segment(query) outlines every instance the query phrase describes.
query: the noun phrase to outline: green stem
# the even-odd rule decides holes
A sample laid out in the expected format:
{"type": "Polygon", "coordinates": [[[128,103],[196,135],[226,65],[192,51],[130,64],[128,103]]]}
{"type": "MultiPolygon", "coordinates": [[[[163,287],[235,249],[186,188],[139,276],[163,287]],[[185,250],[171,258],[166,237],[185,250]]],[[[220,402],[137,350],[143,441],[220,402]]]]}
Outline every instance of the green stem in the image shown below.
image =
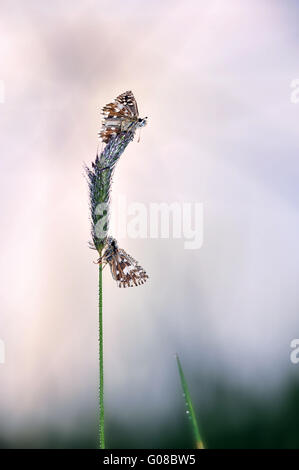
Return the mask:
{"type": "MultiPolygon", "coordinates": [[[[99,423],[100,445],[100,449],[105,449],[104,419],[104,375],[103,352],[103,314],[102,291],[102,265],[103,264],[99,263],[99,400],[100,414],[99,423]]],[[[101,252],[100,255],[101,258],[101,252]]]]}

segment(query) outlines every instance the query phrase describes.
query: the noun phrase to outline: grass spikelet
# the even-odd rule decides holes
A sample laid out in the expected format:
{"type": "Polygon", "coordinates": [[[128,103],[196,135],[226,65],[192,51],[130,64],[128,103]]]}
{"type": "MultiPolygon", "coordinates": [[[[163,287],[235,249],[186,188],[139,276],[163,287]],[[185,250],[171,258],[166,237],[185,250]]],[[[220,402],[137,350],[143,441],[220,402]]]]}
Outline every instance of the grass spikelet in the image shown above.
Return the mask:
{"type": "Polygon", "coordinates": [[[134,132],[123,132],[113,137],[103,150],[100,155],[97,155],[95,160],[90,167],[85,166],[89,189],[92,243],[91,247],[96,249],[100,255],[105,244],[107,236],[109,221],[109,213],[110,193],[112,181],[112,177],[115,166],[120,157],[129,143],[134,137],[134,132]]]}

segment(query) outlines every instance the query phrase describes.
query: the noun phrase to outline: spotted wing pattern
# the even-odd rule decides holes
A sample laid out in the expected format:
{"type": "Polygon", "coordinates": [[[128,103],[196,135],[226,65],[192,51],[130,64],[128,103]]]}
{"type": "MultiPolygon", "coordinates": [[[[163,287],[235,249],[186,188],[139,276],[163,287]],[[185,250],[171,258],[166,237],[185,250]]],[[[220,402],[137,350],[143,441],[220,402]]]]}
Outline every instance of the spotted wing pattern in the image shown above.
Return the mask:
{"type": "Polygon", "coordinates": [[[119,287],[131,287],[140,285],[144,283],[148,278],[148,276],[144,269],[140,266],[136,260],[135,260],[122,249],[119,249],[114,258],[114,262],[110,263],[110,265],[112,276],[117,282],[119,287]]]}
{"type": "Polygon", "coordinates": [[[117,281],[118,287],[130,287],[137,286],[144,283],[148,279],[148,275],[135,259],[128,254],[122,249],[118,248],[116,240],[109,236],[107,240],[106,248],[102,257],[99,262],[109,264],[111,272],[113,279],[117,281]]]}
{"type": "Polygon", "coordinates": [[[120,95],[112,102],[104,106],[102,109],[103,118],[101,131],[99,132],[99,136],[104,143],[108,143],[111,138],[116,135],[120,133],[121,131],[126,130],[133,124],[131,123],[137,122],[139,117],[137,104],[133,94],[130,90],[120,95]]]}
{"type": "Polygon", "coordinates": [[[119,102],[122,105],[130,112],[132,117],[136,119],[138,119],[139,114],[138,110],[137,103],[133,94],[132,91],[127,91],[117,97],[115,101],[119,102]]]}

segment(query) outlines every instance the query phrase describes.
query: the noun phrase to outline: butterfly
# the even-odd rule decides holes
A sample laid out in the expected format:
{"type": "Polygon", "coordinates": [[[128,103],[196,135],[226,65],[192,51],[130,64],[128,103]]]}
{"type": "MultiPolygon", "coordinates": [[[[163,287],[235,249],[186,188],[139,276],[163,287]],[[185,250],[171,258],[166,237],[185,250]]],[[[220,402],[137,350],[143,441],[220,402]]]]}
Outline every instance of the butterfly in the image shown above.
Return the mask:
{"type": "Polygon", "coordinates": [[[144,127],[147,122],[147,117],[143,118],[139,117],[138,107],[132,91],[126,91],[117,97],[113,102],[106,105],[102,108],[103,119],[101,131],[99,132],[99,136],[104,143],[108,143],[112,137],[122,132],[133,131],[138,127],[144,127]]]}
{"type": "Polygon", "coordinates": [[[109,265],[113,279],[117,281],[118,287],[133,287],[145,283],[148,278],[148,276],[144,269],[139,265],[137,261],[128,254],[122,249],[118,247],[117,241],[113,237],[108,237],[105,246],[103,255],[99,258],[98,263],[103,265],[104,268],[108,263],[109,265]]]}

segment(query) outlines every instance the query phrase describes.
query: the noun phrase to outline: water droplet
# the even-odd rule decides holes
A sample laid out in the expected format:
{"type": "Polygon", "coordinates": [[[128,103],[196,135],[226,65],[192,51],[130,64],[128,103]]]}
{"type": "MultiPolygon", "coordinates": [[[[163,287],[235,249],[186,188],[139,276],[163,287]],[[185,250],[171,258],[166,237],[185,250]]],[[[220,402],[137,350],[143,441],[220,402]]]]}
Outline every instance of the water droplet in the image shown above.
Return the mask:
{"type": "Polygon", "coordinates": [[[187,409],[186,414],[190,414],[189,409],[188,411],[187,409]]]}

